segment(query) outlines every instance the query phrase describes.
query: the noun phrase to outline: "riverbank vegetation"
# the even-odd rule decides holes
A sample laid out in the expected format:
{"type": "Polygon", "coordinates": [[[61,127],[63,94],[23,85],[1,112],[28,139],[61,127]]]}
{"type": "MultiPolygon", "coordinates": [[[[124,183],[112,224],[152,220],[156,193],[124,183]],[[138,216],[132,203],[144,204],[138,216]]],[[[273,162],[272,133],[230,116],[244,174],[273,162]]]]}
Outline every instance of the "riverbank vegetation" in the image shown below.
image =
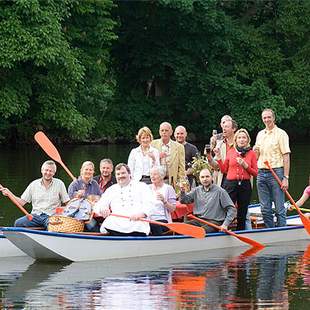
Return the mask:
{"type": "Polygon", "coordinates": [[[4,143],[32,141],[33,134],[38,130],[43,130],[51,137],[64,141],[97,141],[133,140],[138,128],[148,125],[156,135],[160,121],[170,121],[173,125],[184,124],[195,139],[205,139],[218,125],[221,115],[230,114],[244,127],[255,133],[262,125],[260,115],[263,108],[270,107],[276,111],[278,123],[292,135],[309,137],[310,106],[309,101],[310,43],[309,39],[310,19],[310,1],[304,0],[158,0],[154,1],[70,0],[2,0],[0,6],[0,141],[4,143]]]}

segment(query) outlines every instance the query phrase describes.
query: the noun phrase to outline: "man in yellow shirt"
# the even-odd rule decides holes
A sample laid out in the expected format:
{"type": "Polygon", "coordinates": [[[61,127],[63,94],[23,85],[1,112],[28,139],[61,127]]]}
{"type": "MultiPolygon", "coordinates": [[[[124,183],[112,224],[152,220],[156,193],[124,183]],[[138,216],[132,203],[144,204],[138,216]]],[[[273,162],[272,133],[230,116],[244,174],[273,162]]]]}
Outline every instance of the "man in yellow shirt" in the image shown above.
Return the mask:
{"type": "Polygon", "coordinates": [[[257,178],[257,187],[258,195],[261,206],[264,222],[266,227],[274,227],[274,223],[272,211],[272,201],[275,205],[275,213],[277,220],[276,227],[286,226],[286,210],[284,206],[285,199],[283,189],[288,190],[288,184],[290,165],[290,155],[289,138],[286,132],[275,125],[275,115],[272,109],[265,109],[262,113],[262,119],[265,125],[265,129],[261,130],[257,135],[256,142],[254,149],[257,155],[259,172],[257,178]],[[281,188],[280,187],[268,168],[263,164],[267,160],[282,182],[281,188]]]}

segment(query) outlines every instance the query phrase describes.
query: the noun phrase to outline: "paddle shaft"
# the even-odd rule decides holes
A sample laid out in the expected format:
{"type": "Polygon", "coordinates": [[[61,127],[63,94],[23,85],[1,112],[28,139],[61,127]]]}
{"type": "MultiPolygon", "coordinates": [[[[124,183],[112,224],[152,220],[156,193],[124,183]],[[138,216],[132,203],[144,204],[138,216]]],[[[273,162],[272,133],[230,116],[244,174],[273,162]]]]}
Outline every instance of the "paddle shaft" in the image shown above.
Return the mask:
{"type": "Polygon", "coordinates": [[[228,234],[237,238],[241,241],[242,241],[254,247],[261,248],[265,247],[264,246],[264,245],[254,240],[244,236],[241,236],[233,232],[226,229],[223,229],[219,226],[215,224],[205,220],[197,217],[193,215],[188,215],[188,217],[212,227],[218,230],[223,231],[228,234]]]}
{"type": "Polygon", "coordinates": [[[53,144],[45,134],[41,131],[40,131],[36,133],[34,137],[36,141],[49,157],[60,164],[71,178],[73,179],[71,180],[76,180],[75,176],[70,171],[63,162],[59,153],[55,146],[53,144]]]}
{"type": "MultiPolygon", "coordinates": [[[[306,230],[307,230],[308,234],[310,234],[310,221],[302,212],[290,194],[286,189],[282,189],[290,201],[297,211],[306,230]]],[[[274,177],[278,183],[281,188],[282,184],[282,183],[280,179],[273,169],[270,165],[268,161],[265,161],[264,163],[268,168],[271,172],[274,177]]]]}
{"type": "Polygon", "coordinates": [[[310,212],[310,209],[303,208],[299,208],[301,211],[306,212],[310,212]]]}
{"type": "Polygon", "coordinates": [[[31,221],[33,218],[34,217],[30,214],[28,212],[19,202],[14,196],[13,194],[9,193],[8,192],[8,196],[11,201],[26,215],[29,221],[31,221]]]}
{"type": "MultiPolygon", "coordinates": [[[[137,220],[153,224],[158,225],[166,227],[172,231],[173,231],[179,234],[186,235],[196,238],[204,238],[205,236],[205,232],[203,228],[184,223],[164,223],[157,221],[150,220],[142,218],[140,218],[137,220]]],[[[129,219],[131,218],[128,216],[111,213],[110,215],[112,216],[129,219]]]]}

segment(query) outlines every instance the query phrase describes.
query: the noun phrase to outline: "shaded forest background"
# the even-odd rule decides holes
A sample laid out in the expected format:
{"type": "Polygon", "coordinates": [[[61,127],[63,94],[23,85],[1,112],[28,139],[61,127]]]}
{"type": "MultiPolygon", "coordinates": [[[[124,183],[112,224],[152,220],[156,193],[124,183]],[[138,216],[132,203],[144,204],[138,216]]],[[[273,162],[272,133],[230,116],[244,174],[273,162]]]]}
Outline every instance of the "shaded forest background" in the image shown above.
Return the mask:
{"type": "Polygon", "coordinates": [[[263,126],[260,116],[262,109],[269,106],[276,111],[277,121],[292,137],[309,138],[310,134],[309,74],[310,48],[309,36],[310,22],[310,0],[179,0],[120,1],[104,0],[22,0],[9,1],[1,0],[0,8],[0,143],[19,143],[32,141],[34,132],[42,130],[59,141],[76,142],[132,141],[138,129],[147,124],[156,136],[161,121],[170,121],[173,125],[184,124],[195,140],[205,140],[218,125],[221,115],[231,114],[239,124],[254,133],[263,126]]]}

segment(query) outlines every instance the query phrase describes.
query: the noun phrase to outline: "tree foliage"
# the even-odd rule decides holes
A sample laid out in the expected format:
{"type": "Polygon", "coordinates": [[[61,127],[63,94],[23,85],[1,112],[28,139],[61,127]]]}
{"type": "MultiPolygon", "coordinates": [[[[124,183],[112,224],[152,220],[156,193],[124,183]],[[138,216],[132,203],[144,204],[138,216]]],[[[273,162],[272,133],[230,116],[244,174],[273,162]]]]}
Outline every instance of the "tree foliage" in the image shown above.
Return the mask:
{"type": "Polygon", "coordinates": [[[183,124],[201,140],[209,136],[212,128],[216,128],[221,116],[230,113],[242,127],[255,131],[262,126],[260,115],[263,108],[270,107],[276,111],[278,122],[291,132],[298,131],[309,135],[310,106],[309,101],[309,57],[310,1],[304,0],[165,0],[135,1],[99,0],[95,1],[75,0],[20,0],[0,2],[0,113],[4,121],[0,124],[0,135],[4,137],[15,128],[23,128],[19,135],[32,134],[35,129],[43,127],[55,134],[76,139],[110,137],[132,139],[140,126],[147,125],[156,133],[160,121],[169,121],[174,125],[183,124]]]}
{"type": "Polygon", "coordinates": [[[16,1],[0,1],[0,8],[0,113],[7,123],[2,130],[2,136],[17,131],[19,136],[32,135],[35,130],[42,128],[56,135],[64,135],[74,138],[83,138],[89,135],[96,124],[96,114],[107,107],[101,101],[106,101],[112,97],[114,84],[113,78],[105,79],[108,75],[109,57],[108,49],[115,38],[113,31],[114,23],[109,16],[112,5],[112,1],[97,1],[89,2],[73,0],[20,0],[16,1]]]}

